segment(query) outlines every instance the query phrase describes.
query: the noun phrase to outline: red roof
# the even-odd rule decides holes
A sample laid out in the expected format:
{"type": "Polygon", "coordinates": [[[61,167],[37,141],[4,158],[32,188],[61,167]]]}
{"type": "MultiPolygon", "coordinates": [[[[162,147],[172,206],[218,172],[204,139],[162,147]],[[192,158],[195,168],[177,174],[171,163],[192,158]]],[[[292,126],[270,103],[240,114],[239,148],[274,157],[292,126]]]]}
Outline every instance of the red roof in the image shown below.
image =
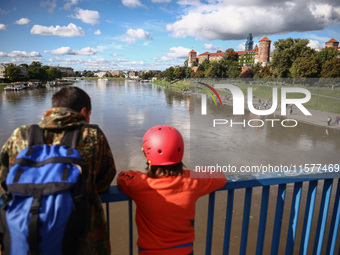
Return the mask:
{"type": "Polygon", "coordinates": [[[210,56],[222,56],[226,53],[222,52],[218,52],[220,53],[210,53],[210,56]]]}
{"type": "Polygon", "coordinates": [[[188,53],[193,53],[191,52],[196,53],[196,51],[192,50],[188,53]]]}
{"type": "Polygon", "coordinates": [[[263,41],[267,41],[271,42],[271,40],[266,37],[265,37],[261,39],[260,42],[263,41]]]}
{"type": "Polygon", "coordinates": [[[206,55],[210,55],[210,53],[208,52],[206,52],[201,54],[198,56],[206,55]]]}
{"type": "Polygon", "coordinates": [[[325,43],[340,43],[338,41],[333,38],[328,41],[325,43]]]}
{"type": "Polygon", "coordinates": [[[239,55],[244,55],[249,52],[257,52],[258,50],[258,48],[254,48],[256,49],[245,51],[236,51],[235,53],[239,55]]]}

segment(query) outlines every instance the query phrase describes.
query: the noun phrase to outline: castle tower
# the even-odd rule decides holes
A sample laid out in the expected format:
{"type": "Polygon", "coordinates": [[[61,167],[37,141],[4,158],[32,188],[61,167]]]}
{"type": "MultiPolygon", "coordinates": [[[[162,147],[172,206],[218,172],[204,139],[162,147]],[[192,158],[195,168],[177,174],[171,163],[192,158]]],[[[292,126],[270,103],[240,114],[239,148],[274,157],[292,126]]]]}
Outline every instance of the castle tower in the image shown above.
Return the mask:
{"type": "Polygon", "coordinates": [[[328,41],[325,43],[325,47],[332,47],[338,49],[339,45],[339,42],[333,38],[332,39],[328,41]]]}
{"type": "Polygon", "coordinates": [[[197,56],[197,52],[193,50],[192,49],[189,53],[188,63],[188,67],[192,67],[192,62],[195,61],[196,61],[197,56]]]}
{"type": "Polygon", "coordinates": [[[249,33],[248,38],[247,36],[247,40],[245,44],[245,51],[252,50],[253,48],[253,43],[254,45],[252,33],[249,33]]]}
{"type": "Polygon", "coordinates": [[[265,65],[270,62],[270,50],[271,40],[266,37],[263,37],[259,42],[258,60],[258,61],[263,63],[265,65]]]}

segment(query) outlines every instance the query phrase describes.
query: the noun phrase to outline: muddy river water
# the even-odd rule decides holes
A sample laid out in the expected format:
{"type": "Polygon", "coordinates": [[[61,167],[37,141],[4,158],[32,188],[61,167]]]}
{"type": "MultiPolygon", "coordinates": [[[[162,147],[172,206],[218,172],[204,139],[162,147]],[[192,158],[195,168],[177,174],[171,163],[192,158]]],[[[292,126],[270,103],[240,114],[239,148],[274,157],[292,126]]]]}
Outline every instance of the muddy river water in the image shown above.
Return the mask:
{"type": "MultiPolygon", "coordinates": [[[[230,119],[232,115],[232,110],[231,106],[216,107],[211,100],[207,103],[209,111],[207,116],[201,116],[201,101],[199,96],[174,92],[152,84],[123,81],[78,81],[74,84],[85,90],[90,96],[92,100],[92,108],[91,123],[98,124],[106,135],[112,150],[118,171],[131,169],[136,170],[143,170],[145,166],[145,159],[141,150],[143,134],[152,126],[163,124],[175,126],[182,133],[185,143],[184,163],[189,167],[213,165],[226,166],[231,165],[238,169],[242,166],[257,166],[266,165],[291,167],[306,164],[339,164],[340,140],[340,135],[337,130],[300,123],[295,128],[287,128],[277,124],[274,128],[265,125],[261,127],[253,127],[238,125],[231,127],[227,125],[219,125],[213,129],[212,124],[214,119],[230,119]]],[[[0,90],[0,145],[4,143],[11,134],[14,128],[26,124],[31,124],[39,122],[43,116],[45,111],[51,107],[51,96],[58,88],[39,89],[10,92],[0,90]]],[[[127,247],[128,242],[127,225],[127,218],[128,210],[125,202],[111,204],[111,238],[113,254],[128,254],[127,247]]],[[[220,192],[216,196],[217,201],[215,222],[216,228],[214,235],[213,254],[220,254],[223,246],[223,231],[224,225],[226,193],[220,192]]],[[[195,254],[204,254],[204,247],[207,197],[199,199],[197,206],[195,254]]],[[[260,201],[256,194],[260,192],[255,190],[250,223],[250,233],[257,230],[256,221],[259,217],[260,201]]],[[[235,250],[240,239],[240,232],[236,225],[233,234],[230,254],[238,254],[239,250],[235,250]]],[[[241,224],[244,193],[240,192],[240,204],[235,204],[234,211],[235,219],[239,219],[241,224]]],[[[256,238],[249,235],[247,254],[254,254],[255,250],[256,238]]],[[[241,123],[245,119],[260,119],[246,112],[245,116],[233,119],[241,123]]],[[[265,243],[265,253],[270,251],[270,243],[265,243]]],[[[275,204],[268,207],[274,210],[275,204]]],[[[135,232],[134,241],[138,237],[135,232]]],[[[272,118],[282,118],[276,115],[272,118]]]]}

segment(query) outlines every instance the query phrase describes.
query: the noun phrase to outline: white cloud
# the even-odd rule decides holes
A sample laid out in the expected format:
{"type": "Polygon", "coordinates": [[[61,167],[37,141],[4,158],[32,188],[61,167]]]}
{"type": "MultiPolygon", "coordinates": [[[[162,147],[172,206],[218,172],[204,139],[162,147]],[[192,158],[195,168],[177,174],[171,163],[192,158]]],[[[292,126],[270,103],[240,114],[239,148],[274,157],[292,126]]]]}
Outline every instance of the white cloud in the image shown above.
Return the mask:
{"type": "Polygon", "coordinates": [[[200,1],[201,0],[178,0],[177,3],[177,4],[182,5],[186,5],[191,6],[189,5],[196,6],[197,6],[201,4],[200,1]]]}
{"type": "Polygon", "coordinates": [[[307,46],[308,46],[313,49],[319,49],[323,48],[323,46],[320,42],[313,40],[309,40],[309,42],[307,46]]]}
{"type": "Polygon", "coordinates": [[[34,25],[31,30],[30,32],[31,34],[48,35],[55,36],[68,37],[85,36],[85,32],[83,31],[81,27],[78,27],[72,23],[70,23],[67,27],[63,26],[62,27],[58,25],[55,27],[51,26],[49,27],[38,25],[34,25]]]}
{"type": "Polygon", "coordinates": [[[29,23],[31,21],[27,18],[22,18],[18,20],[14,23],[20,25],[25,25],[29,23]]]}
{"type": "Polygon", "coordinates": [[[152,38],[150,36],[149,32],[142,30],[144,29],[139,29],[133,30],[135,29],[130,29],[125,33],[128,35],[132,38],[139,39],[152,40],[152,38]]]}
{"type": "Polygon", "coordinates": [[[78,8],[77,10],[76,8],[76,14],[75,18],[82,20],[85,23],[93,25],[98,24],[99,24],[98,18],[99,20],[100,16],[98,11],[89,10],[86,10],[78,8]]]}
{"type": "Polygon", "coordinates": [[[113,53],[112,55],[113,57],[117,57],[119,55],[117,53],[113,53]]]}
{"type": "Polygon", "coordinates": [[[137,30],[131,29],[127,29],[129,30],[125,33],[130,37],[125,38],[125,42],[132,44],[136,43],[136,39],[139,39],[152,40],[151,36],[150,36],[149,32],[146,31],[142,29],[135,29],[137,30]]]}
{"type": "Polygon", "coordinates": [[[63,47],[53,50],[45,50],[44,53],[49,53],[53,55],[93,55],[97,53],[98,51],[95,49],[88,47],[82,49],[78,51],[74,50],[69,47],[63,47]]]}
{"type": "Polygon", "coordinates": [[[168,50],[167,55],[167,56],[175,58],[188,58],[188,54],[190,51],[190,49],[182,47],[183,46],[178,46],[180,47],[173,47],[168,50]]]}
{"type": "Polygon", "coordinates": [[[169,3],[172,1],[170,0],[151,0],[152,2],[157,3],[169,3]]]}
{"type": "Polygon", "coordinates": [[[224,49],[222,47],[213,45],[214,44],[207,44],[205,43],[203,47],[205,50],[211,51],[214,52],[212,51],[217,51],[219,50],[224,51],[224,49]]]}
{"type": "Polygon", "coordinates": [[[0,24],[0,32],[2,30],[3,31],[7,31],[7,26],[4,24],[0,24]]]}
{"type": "Polygon", "coordinates": [[[70,10],[71,6],[76,5],[78,4],[78,0],[71,0],[69,1],[65,4],[63,8],[66,10],[70,10]]]}
{"type": "Polygon", "coordinates": [[[102,30],[98,29],[93,33],[96,35],[101,35],[101,31],[102,30]]]}
{"type": "Polygon", "coordinates": [[[144,7],[144,5],[139,1],[141,0],[122,0],[122,4],[127,7],[133,8],[138,7],[144,7]]]}
{"type": "Polygon", "coordinates": [[[255,0],[251,1],[245,0],[247,3],[236,1],[219,0],[204,4],[190,6],[184,10],[185,13],[176,22],[167,25],[167,29],[173,37],[185,37],[189,36],[204,40],[236,40],[243,39],[245,34],[251,32],[258,37],[282,33],[321,30],[326,27],[331,26],[340,22],[340,9],[335,1],[323,4],[314,4],[308,0],[301,0],[292,2],[280,1],[255,0]]]}
{"type": "Polygon", "coordinates": [[[237,51],[244,51],[245,49],[245,42],[243,42],[239,44],[239,45],[233,48],[237,51]]]}
{"type": "Polygon", "coordinates": [[[0,57],[16,57],[14,58],[21,57],[26,57],[24,58],[31,57],[29,58],[33,57],[35,58],[36,57],[41,57],[41,54],[38,52],[34,51],[27,53],[29,52],[23,51],[13,51],[10,53],[0,52],[0,57]]]}
{"type": "Polygon", "coordinates": [[[50,7],[47,11],[50,13],[54,13],[54,9],[56,8],[56,0],[51,1],[47,0],[46,2],[40,2],[40,6],[43,7],[50,7]]]}

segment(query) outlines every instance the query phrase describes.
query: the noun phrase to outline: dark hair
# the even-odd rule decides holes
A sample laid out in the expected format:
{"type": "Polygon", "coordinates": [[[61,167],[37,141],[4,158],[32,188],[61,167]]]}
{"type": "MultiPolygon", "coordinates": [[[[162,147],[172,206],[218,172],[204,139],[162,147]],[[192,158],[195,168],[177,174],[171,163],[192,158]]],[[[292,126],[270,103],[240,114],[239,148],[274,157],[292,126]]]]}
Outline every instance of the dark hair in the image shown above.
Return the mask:
{"type": "Polygon", "coordinates": [[[77,87],[73,86],[67,86],[54,93],[52,99],[52,106],[53,108],[58,107],[64,107],[69,108],[78,112],[80,112],[83,107],[85,107],[88,113],[91,109],[91,100],[88,94],[83,90],[77,87]]]}
{"type": "Polygon", "coordinates": [[[156,178],[164,176],[181,176],[183,172],[184,164],[182,162],[175,164],[171,165],[159,166],[151,166],[148,162],[147,165],[147,169],[146,167],[147,172],[147,176],[151,178],[156,178]]]}

